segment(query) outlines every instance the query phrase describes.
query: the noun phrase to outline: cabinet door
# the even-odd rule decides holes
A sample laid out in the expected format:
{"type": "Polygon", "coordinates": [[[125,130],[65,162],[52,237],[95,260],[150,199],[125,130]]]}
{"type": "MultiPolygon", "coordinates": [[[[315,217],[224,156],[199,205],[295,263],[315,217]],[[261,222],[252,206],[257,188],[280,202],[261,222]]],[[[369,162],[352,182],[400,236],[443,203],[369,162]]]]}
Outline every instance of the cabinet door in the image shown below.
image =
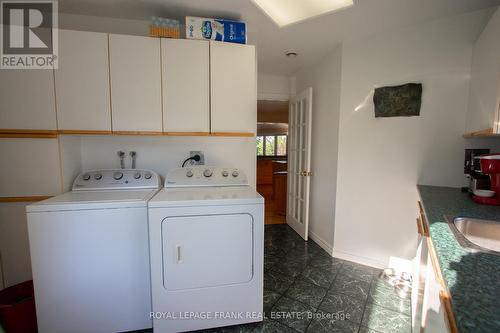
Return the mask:
{"type": "Polygon", "coordinates": [[[140,36],[114,35],[112,33],[109,37],[110,67],[112,126],[113,131],[128,131],[162,132],[161,81],[160,46],[160,39],[140,36]]]}
{"type": "Polygon", "coordinates": [[[255,50],[255,46],[216,42],[210,42],[211,86],[211,131],[215,133],[256,133],[257,116],[256,105],[257,101],[256,90],[256,67],[255,50]]]}
{"type": "Polygon", "coordinates": [[[0,156],[2,156],[2,171],[0,174],[0,197],[48,196],[60,193],[61,189],[61,175],[59,157],[59,148],[57,139],[0,139],[0,156]]]}
{"type": "Polygon", "coordinates": [[[245,283],[251,280],[253,276],[253,219],[250,214],[238,214],[168,217],[162,221],[163,266],[164,272],[163,279],[165,288],[170,291],[187,289],[213,287],[232,284],[245,283]]]}
{"type": "Polygon", "coordinates": [[[32,279],[30,256],[25,208],[27,203],[0,203],[0,246],[1,260],[3,272],[4,284],[7,287],[32,279]]]}
{"type": "Polygon", "coordinates": [[[428,254],[427,260],[428,266],[427,264],[425,286],[423,301],[422,322],[423,332],[430,333],[442,333],[449,332],[448,328],[445,310],[439,296],[442,289],[441,285],[436,276],[431,259],[430,254],[428,254]]]}
{"type": "Polygon", "coordinates": [[[209,45],[207,41],[172,39],[161,39],[162,55],[163,104],[163,123],[165,132],[209,132],[209,109],[209,45]]]}
{"type": "Polygon", "coordinates": [[[109,83],[108,48],[108,41],[107,34],[90,32],[59,30],[59,67],[55,71],[56,97],[58,121],[58,128],[62,130],[99,131],[111,131],[111,125],[109,83]]]}
{"type": "Polygon", "coordinates": [[[54,130],[57,128],[56,123],[55,100],[54,91],[54,79],[52,70],[32,70],[2,70],[0,74],[0,129],[21,129],[54,130]]]}

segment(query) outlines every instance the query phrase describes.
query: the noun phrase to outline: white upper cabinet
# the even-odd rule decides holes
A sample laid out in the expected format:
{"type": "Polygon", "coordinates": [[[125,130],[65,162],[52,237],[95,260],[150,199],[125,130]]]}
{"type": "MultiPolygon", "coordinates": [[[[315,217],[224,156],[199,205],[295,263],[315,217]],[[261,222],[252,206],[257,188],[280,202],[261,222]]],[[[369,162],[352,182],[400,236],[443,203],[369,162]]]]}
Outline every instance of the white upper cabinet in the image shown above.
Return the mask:
{"type": "Polygon", "coordinates": [[[59,66],[55,73],[56,96],[58,123],[58,128],[63,130],[92,131],[111,131],[111,125],[109,79],[108,50],[108,34],[91,32],[59,30],[59,66]]]}
{"type": "Polygon", "coordinates": [[[255,46],[217,42],[210,42],[211,86],[211,131],[214,133],[226,133],[230,132],[245,133],[255,133],[257,120],[256,67],[255,46]]]}
{"type": "Polygon", "coordinates": [[[161,76],[160,49],[160,39],[140,36],[117,35],[111,34],[109,38],[110,66],[111,95],[112,127],[113,131],[128,131],[162,132],[161,76]]]}
{"type": "Polygon", "coordinates": [[[478,39],[474,48],[472,65],[468,112],[467,115],[466,132],[475,132],[493,128],[493,133],[500,133],[499,117],[500,99],[500,45],[499,41],[500,31],[500,7],[492,17],[488,24],[478,39]]]}
{"type": "Polygon", "coordinates": [[[57,130],[56,121],[53,70],[31,70],[0,70],[0,129],[43,130],[57,130]]]}
{"type": "Polygon", "coordinates": [[[163,123],[165,132],[210,132],[210,122],[209,73],[209,42],[198,40],[168,39],[161,39],[162,57],[163,103],[163,123]]]}

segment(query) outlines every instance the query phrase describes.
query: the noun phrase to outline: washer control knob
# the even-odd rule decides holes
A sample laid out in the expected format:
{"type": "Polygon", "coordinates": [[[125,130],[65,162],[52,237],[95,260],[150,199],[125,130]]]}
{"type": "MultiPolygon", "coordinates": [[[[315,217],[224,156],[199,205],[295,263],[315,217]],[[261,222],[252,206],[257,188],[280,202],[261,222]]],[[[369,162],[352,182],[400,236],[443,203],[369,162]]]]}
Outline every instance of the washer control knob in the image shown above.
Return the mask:
{"type": "Polygon", "coordinates": [[[101,180],[102,178],[102,174],[101,173],[97,173],[94,175],[94,179],[97,180],[101,180]]]}
{"type": "Polygon", "coordinates": [[[188,170],[186,173],[186,176],[189,178],[193,177],[193,175],[194,175],[192,170],[188,170]]]}
{"type": "Polygon", "coordinates": [[[123,178],[123,173],[121,172],[114,172],[113,177],[115,180],[119,180],[123,178]]]}
{"type": "Polygon", "coordinates": [[[236,170],[235,169],[232,173],[232,176],[236,178],[237,177],[239,176],[239,172],[236,170]]]}
{"type": "Polygon", "coordinates": [[[224,177],[228,177],[229,174],[227,170],[223,170],[222,172],[222,176],[224,177]]]}
{"type": "Polygon", "coordinates": [[[149,180],[150,179],[152,178],[152,174],[150,172],[146,172],[144,176],[145,178],[149,180]]]}
{"type": "Polygon", "coordinates": [[[84,174],[82,177],[83,180],[86,181],[90,180],[91,177],[90,174],[84,174]]]}
{"type": "Polygon", "coordinates": [[[212,176],[212,171],[209,169],[205,169],[203,173],[204,176],[207,177],[207,178],[212,176]]]}
{"type": "Polygon", "coordinates": [[[141,177],[141,173],[139,172],[135,172],[133,176],[135,180],[136,179],[140,179],[141,177]]]}

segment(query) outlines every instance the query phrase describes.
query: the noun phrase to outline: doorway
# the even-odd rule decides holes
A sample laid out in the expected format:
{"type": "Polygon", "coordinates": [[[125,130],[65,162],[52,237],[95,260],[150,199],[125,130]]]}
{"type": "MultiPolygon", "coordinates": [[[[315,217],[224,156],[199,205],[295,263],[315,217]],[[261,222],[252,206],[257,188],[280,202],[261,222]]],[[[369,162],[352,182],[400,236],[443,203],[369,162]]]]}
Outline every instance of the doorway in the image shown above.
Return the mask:
{"type": "Polygon", "coordinates": [[[288,170],[288,124],[289,104],[289,100],[259,100],[257,104],[257,132],[256,143],[257,165],[257,190],[265,199],[265,224],[286,224],[288,170]]]}

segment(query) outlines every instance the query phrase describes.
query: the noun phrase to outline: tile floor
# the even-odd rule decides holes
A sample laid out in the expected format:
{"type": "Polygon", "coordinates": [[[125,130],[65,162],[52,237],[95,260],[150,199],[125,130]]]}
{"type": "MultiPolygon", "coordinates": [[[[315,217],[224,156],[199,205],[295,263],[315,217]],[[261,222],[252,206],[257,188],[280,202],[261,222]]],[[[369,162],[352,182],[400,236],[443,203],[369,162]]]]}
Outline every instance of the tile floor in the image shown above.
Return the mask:
{"type": "Polygon", "coordinates": [[[323,332],[362,333],[411,333],[411,320],[410,299],[400,299],[391,288],[378,278],[379,270],[351,262],[331,257],[313,241],[304,242],[288,225],[265,225],[264,302],[265,320],[260,323],[235,326],[201,331],[197,332],[223,333],[230,332],[308,332],[319,333],[323,332]]]}

